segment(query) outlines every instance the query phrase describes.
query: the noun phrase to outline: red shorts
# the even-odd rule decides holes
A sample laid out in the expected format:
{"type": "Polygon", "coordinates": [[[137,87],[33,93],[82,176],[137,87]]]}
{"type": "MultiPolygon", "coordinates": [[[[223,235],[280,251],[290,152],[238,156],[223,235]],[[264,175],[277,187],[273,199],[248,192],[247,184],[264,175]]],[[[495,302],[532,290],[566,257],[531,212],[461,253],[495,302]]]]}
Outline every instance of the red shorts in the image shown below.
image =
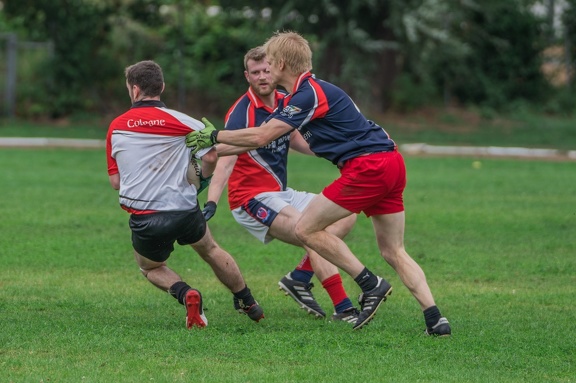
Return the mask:
{"type": "Polygon", "coordinates": [[[397,151],[375,153],[357,157],[345,162],[340,170],[341,176],[322,191],[323,195],[338,205],[355,213],[364,212],[367,216],[396,213],[404,211],[403,200],[403,194],[406,184],[406,170],[402,155],[397,151]]]}

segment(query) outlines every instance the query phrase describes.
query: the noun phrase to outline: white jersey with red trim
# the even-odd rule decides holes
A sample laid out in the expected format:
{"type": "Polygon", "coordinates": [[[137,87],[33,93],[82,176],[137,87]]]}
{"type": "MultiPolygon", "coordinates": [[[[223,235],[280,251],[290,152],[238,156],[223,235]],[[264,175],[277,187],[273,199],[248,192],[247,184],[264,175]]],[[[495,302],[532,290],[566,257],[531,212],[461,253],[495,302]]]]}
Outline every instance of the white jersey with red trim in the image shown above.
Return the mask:
{"type": "MultiPolygon", "coordinates": [[[[122,207],[129,212],[136,213],[159,211],[184,211],[192,209],[197,206],[197,195],[196,188],[188,183],[186,175],[190,156],[190,149],[186,147],[184,137],[193,130],[201,130],[205,127],[201,122],[183,113],[167,108],[161,101],[141,101],[133,104],[132,108],[112,121],[109,128],[106,141],[106,150],[109,176],[119,172],[120,178],[119,200],[122,207]]],[[[200,150],[196,156],[200,158],[212,148],[200,150]]]]}

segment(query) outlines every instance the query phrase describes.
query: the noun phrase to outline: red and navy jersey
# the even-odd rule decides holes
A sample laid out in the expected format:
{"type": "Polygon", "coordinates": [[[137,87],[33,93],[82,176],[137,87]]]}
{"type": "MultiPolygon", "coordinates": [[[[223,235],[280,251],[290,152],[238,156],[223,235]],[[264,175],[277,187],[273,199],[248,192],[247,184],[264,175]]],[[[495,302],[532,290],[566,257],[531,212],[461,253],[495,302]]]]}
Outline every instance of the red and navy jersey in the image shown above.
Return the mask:
{"type": "MultiPolygon", "coordinates": [[[[112,121],[109,127],[106,140],[106,150],[109,175],[120,173],[119,202],[124,209],[131,213],[140,214],[158,211],[185,211],[193,209],[197,204],[197,195],[195,187],[189,184],[186,176],[191,150],[185,146],[185,136],[193,130],[203,130],[203,123],[183,113],[169,109],[160,101],[140,101],[133,104],[132,108],[112,121]]],[[[198,152],[197,157],[199,158],[212,148],[207,148],[198,152]]]]}
{"type": "MultiPolygon", "coordinates": [[[[280,191],[286,190],[287,180],[287,157],[289,149],[290,132],[263,147],[246,152],[239,155],[228,181],[228,201],[232,210],[241,206],[255,196],[263,192],[280,191]]],[[[235,102],[228,112],[225,119],[225,129],[234,130],[260,126],[274,110],[263,103],[250,87],[247,92],[235,102]]],[[[281,92],[275,91],[276,103],[285,96],[281,92]]]]}
{"type": "Polygon", "coordinates": [[[372,121],[367,120],[347,94],[343,90],[332,84],[315,78],[309,71],[299,77],[291,94],[281,100],[276,111],[270,118],[278,119],[297,129],[309,145],[311,150],[318,156],[337,164],[363,154],[386,151],[392,151],[396,149],[396,145],[384,129],[372,121]]]}

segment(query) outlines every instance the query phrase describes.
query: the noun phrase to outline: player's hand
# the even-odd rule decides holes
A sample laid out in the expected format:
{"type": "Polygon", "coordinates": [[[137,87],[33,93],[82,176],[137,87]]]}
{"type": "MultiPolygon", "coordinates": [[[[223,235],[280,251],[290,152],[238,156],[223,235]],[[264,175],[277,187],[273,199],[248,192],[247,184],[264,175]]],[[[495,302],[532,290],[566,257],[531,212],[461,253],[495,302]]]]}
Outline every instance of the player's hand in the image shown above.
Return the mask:
{"type": "Polygon", "coordinates": [[[201,173],[200,176],[200,186],[197,191],[197,195],[208,187],[211,181],[213,175],[209,175],[211,176],[204,178],[201,173]]]}
{"type": "Polygon", "coordinates": [[[186,145],[192,149],[192,155],[196,154],[200,149],[205,148],[212,146],[217,143],[217,137],[218,131],[210,121],[204,117],[202,120],[205,126],[204,130],[190,132],[186,137],[186,145]]]}
{"type": "Polygon", "coordinates": [[[202,210],[202,214],[203,214],[206,221],[210,220],[215,214],[216,213],[217,205],[214,201],[207,201],[204,205],[204,209],[202,210]]]}

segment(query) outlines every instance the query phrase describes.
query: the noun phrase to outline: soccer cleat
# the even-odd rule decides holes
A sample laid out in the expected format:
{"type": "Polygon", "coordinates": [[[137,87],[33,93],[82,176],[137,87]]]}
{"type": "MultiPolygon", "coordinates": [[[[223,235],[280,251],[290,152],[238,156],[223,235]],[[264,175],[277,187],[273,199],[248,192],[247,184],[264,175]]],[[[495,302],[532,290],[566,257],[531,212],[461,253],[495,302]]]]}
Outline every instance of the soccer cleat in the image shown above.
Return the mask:
{"type": "Polygon", "coordinates": [[[199,291],[195,289],[191,289],[186,292],[185,299],[185,306],[187,311],[186,324],[187,328],[190,329],[195,326],[201,328],[206,327],[208,323],[207,319],[204,314],[202,302],[202,297],[199,291]]]}
{"type": "Polygon", "coordinates": [[[260,305],[256,302],[250,306],[247,307],[235,297],[233,297],[233,302],[235,310],[241,314],[245,314],[251,319],[257,322],[264,318],[264,314],[263,310],[260,305]]]}
{"type": "Polygon", "coordinates": [[[300,307],[316,317],[325,319],[326,315],[325,313],[316,301],[310,289],[314,286],[312,283],[307,283],[293,280],[289,273],[278,282],[279,289],[284,291],[285,295],[290,295],[300,306],[300,307]]]}
{"type": "Polygon", "coordinates": [[[430,328],[426,328],[425,333],[426,335],[442,337],[451,335],[451,328],[448,321],[445,317],[441,317],[435,325],[430,328]]]}
{"type": "Polygon", "coordinates": [[[353,324],[357,322],[360,311],[354,307],[351,307],[340,313],[335,313],[331,316],[332,321],[340,321],[347,322],[353,324]]]}
{"type": "Polygon", "coordinates": [[[357,321],[353,328],[355,330],[360,329],[371,321],[379,307],[387,298],[392,292],[392,286],[385,280],[380,277],[377,277],[378,283],[374,289],[360,294],[358,300],[361,306],[361,311],[357,321]]]}

